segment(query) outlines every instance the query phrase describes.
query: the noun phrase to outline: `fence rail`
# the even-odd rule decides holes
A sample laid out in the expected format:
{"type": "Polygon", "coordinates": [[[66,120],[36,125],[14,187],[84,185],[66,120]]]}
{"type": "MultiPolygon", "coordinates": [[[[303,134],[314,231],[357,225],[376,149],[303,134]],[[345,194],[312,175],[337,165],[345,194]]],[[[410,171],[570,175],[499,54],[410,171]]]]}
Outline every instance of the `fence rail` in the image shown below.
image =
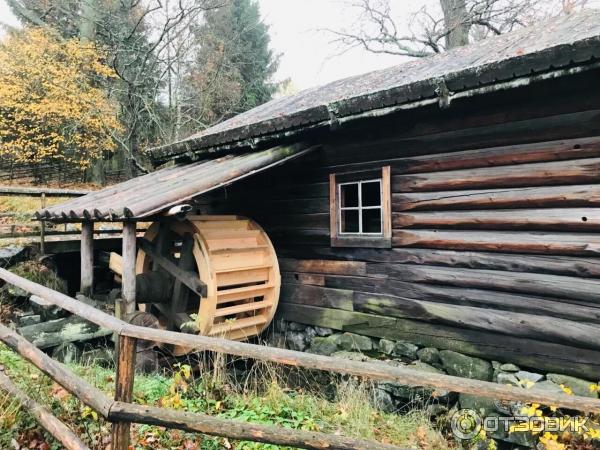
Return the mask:
{"type": "Polygon", "coordinates": [[[0,340],[33,364],[82,401],[113,423],[113,450],[123,450],[129,448],[129,423],[143,423],[239,439],[313,449],[387,449],[398,448],[388,445],[329,434],[287,429],[280,427],[249,424],[195,413],[189,413],[153,407],[136,405],[131,402],[134,374],[136,341],[143,340],[179,345],[201,351],[207,350],[294,366],[324,370],[379,380],[430,387],[502,400],[536,403],[592,413],[600,413],[600,400],[596,399],[522,388],[440,374],[428,373],[401,367],[393,367],[381,362],[360,362],[215,338],[147,328],[130,324],[65,295],[20,277],[4,269],[0,269],[0,279],[48,301],[95,324],[113,330],[118,337],[118,356],[115,400],[111,399],[57,363],[16,333],[0,324],[0,340]]]}

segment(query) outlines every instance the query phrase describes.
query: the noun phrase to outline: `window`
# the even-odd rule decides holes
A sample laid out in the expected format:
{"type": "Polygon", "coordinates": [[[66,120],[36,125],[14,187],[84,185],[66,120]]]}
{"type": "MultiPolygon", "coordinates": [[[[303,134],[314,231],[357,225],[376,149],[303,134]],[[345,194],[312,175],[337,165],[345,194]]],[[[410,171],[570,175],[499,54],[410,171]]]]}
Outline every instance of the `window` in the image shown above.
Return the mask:
{"type": "Polygon", "coordinates": [[[332,246],[343,246],[354,247],[358,246],[371,247],[391,247],[390,167],[385,167],[382,169],[374,172],[358,174],[330,174],[330,186],[331,242],[332,246]]]}

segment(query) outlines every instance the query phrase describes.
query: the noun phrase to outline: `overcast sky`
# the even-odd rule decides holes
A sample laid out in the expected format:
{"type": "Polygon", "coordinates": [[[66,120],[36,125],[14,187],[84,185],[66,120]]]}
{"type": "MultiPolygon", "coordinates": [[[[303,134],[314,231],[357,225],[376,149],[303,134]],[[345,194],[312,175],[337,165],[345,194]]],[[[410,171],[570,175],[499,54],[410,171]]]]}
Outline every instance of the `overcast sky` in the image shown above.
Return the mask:
{"type": "MultiPolygon", "coordinates": [[[[326,28],[350,27],[354,16],[345,11],[339,0],[259,0],[262,16],[269,25],[273,48],[281,55],[280,68],[276,76],[278,81],[291,78],[295,87],[302,89],[318,85],[341,78],[397,64],[404,61],[400,58],[382,55],[374,55],[358,50],[352,51],[337,57],[341,49],[330,43],[332,35],[318,30],[326,28]]],[[[5,0],[0,0],[0,22],[12,25],[19,25],[6,4],[5,0]]]]}
{"type": "MultiPolygon", "coordinates": [[[[278,82],[290,78],[296,88],[301,89],[323,84],[338,79],[402,63],[405,59],[397,56],[372,54],[360,49],[354,49],[340,55],[341,48],[332,42],[332,35],[322,30],[328,28],[339,29],[352,29],[356,19],[355,13],[344,8],[343,0],[259,0],[262,15],[266,23],[270,25],[270,32],[272,40],[272,46],[281,56],[279,72],[275,75],[278,82]]],[[[435,0],[393,0],[394,11],[395,15],[406,19],[410,11],[414,11],[424,4],[436,4],[435,0]]],[[[0,23],[14,25],[18,24],[4,0],[0,0],[0,23]]],[[[600,7],[600,0],[589,0],[592,7],[600,7]]]]}

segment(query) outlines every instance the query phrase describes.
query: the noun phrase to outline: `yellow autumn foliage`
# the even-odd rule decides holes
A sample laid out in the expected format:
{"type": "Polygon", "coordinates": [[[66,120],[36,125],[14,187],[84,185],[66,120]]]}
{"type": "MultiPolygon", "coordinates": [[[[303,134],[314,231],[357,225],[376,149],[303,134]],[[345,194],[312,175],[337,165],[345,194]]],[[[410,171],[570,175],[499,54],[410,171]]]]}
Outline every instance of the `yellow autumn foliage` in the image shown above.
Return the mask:
{"type": "Polygon", "coordinates": [[[111,133],[121,131],[116,108],[103,87],[103,82],[115,77],[114,71],[104,63],[104,55],[90,43],[83,43],[76,39],[64,40],[48,31],[38,28],[30,28],[7,36],[0,43],[0,158],[29,163],[56,162],[60,161],[85,169],[105,151],[115,151],[116,145],[111,133]]]}

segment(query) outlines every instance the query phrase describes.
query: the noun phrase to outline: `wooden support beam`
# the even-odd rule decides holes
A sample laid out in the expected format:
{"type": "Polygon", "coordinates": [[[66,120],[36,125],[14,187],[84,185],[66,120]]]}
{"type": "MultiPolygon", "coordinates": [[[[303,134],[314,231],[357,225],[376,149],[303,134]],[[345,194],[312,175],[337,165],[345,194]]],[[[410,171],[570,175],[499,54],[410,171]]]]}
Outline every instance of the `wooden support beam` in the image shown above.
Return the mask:
{"type": "Polygon", "coordinates": [[[135,422],[177,429],[211,435],[227,437],[231,439],[268,443],[290,447],[308,449],[348,450],[401,450],[397,446],[359,439],[350,438],[342,436],[302,430],[287,429],[277,426],[256,424],[224,419],[203,414],[199,414],[139,405],[116,402],[111,411],[111,417],[116,420],[129,420],[135,422]]]}
{"type": "MultiPolygon", "coordinates": [[[[167,329],[173,329],[175,315],[179,313],[185,313],[190,292],[178,278],[176,278],[173,289],[170,307],[170,313],[167,318],[167,329]]],[[[191,273],[195,263],[193,251],[194,243],[193,235],[186,233],[183,238],[178,265],[178,269],[185,273],[191,273]]],[[[204,290],[206,290],[207,286],[203,284],[204,290]]],[[[197,280],[200,277],[196,276],[197,280]]]]}
{"type": "Polygon", "coordinates": [[[122,296],[123,302],[120,309],[121,318],[133,313],[136,308],[136,267],[135,269],[137,255],[136,250],[136,222],[123,222],[122,249],[122,296]]]}
{"type": "Polygon", "coordinates": [[[51,411],[37,403],[15,385],[4,372],[0,369],[0,388],[10,395],[13,398],[19,401],[23,410],[36,419],[37,422],[68,450],[90,450],[67,426],[53,415],[51,411]]]}
{"type": "MultiPolygon", "coordinates": [[[[115,392],[115,401],[129,403],[132,401],[133,387],[135,373],[136,339],[131,337],[124,336],[120,336],[118,340],[118,351],[117,370],[115,392]]],[[[112,450],[128,450],[130,442],[130,431],[131,421],[121,419],[113,423],[112,428],[112,437],[111,446],[112,450]]]]}
{"type": "Polygon", "coordinates": [[[80,287],[80,292],[86,296],[91,296],[93,288],[93,270],[94,260],[93,237],[94,225],[91,221],[82,223],[81,236],[81,243],[80,241],[81,249],[80,254],[81,258],[80,287]]]}
{"type": "Polygon", "coordinates": [[[159,265],[166,271],[198,295],[202,297],[207,297],[207,286],[201,281],[196,273],[189,270],[183,270],[172,261],[164,256],[159,254],[152,243],[145,239],[141,239],[140,244],[143,251],[148,255],[159,265]]]}
{"type": "MultiPolygon", "coordinates": [[[[40,226],[40,254],[43,256],[45,253],[45,221],[41,219],[40,226]]],[[[44,209],[46,206],[46,194],[42,191],[41,198],[41,209],[44,209]]]]}

